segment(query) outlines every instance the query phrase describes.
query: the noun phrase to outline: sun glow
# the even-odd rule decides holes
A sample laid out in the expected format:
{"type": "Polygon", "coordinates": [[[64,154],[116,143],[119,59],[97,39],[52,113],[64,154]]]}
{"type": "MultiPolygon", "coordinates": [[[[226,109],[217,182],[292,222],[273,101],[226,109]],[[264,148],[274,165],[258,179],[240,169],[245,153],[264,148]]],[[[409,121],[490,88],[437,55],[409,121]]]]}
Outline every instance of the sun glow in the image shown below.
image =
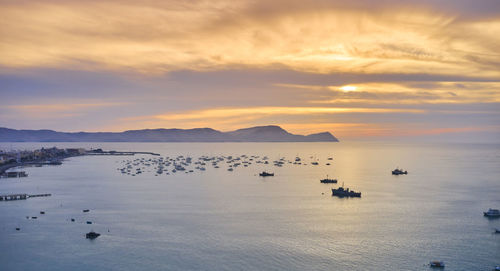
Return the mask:
{"type": "Polygon", "coordinates": [[[357,89],[357,87],[355,86],[348,85],[340,87],[340,91],[341,90],[345,92],[349,92],[358,90],[357,89]]]}

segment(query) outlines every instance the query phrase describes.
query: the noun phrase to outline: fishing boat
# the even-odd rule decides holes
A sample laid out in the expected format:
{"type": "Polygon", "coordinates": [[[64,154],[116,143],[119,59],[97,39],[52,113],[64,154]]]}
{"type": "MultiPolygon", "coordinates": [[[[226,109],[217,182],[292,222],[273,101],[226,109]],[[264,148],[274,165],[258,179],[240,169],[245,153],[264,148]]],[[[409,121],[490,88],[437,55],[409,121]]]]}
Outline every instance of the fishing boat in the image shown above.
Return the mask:
{"type": "Polygon", "coordinates": [[[345,190],[342,184],[342,187],[340,187],[336,189],[332,189],[332,196],[343,197],[361,197],[361,192],[357,192],[353,191],[348,188],[345,188],[345,190]]]}
{"type": "Polygon", "coordinates": [[[320,180],[321,183],[337,183],[337,179],[329,179],[327,174],[327,178],[323,179],[320,180]]]}
{"type": "Polygon", "coordinates": [[[392,171],[392,175],[400,175],[405,174],[405,175],[409,173],[405,170],[404,172],[402,169],[397,168],[392,171]]]}

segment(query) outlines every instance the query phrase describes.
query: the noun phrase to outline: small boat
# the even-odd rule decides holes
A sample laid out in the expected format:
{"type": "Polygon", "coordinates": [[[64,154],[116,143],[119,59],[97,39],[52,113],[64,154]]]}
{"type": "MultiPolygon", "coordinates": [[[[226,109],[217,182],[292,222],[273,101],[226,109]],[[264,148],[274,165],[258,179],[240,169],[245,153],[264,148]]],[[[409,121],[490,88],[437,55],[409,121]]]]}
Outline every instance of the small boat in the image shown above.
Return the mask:
{"type": "Polygon", "coordinates": [[[20,231],[20,228],[18,227],[16,227],[16,231],[20,231]]]}
{"type": "Polygon", "coordinates": [[[323,179],[320,180],[321,183],[337,183],[337,179],[329,179],[327,175],[327,178],[323,179]]]}
{"type": "Polygon", "coordinates": [[[92,224],[92,222],[90,221],[85,222],[88,224],[92,224]]]}
{"type": "Polygon", "coordinates": [[[274,173],[269,173],[265,171],[261,172],[263,173],[259,173],[259,176],[264,177],[270,176],[274,176],[274,173]]]}
{"type": "Polygon", "coordinates": [[[500,271],[500,266],[496,266],[493,270],[494,271],[500,271]]]}
{"type": "Polygon", "coordinates": [[[500,217],[500,210],[496,209],[492,209],[490,208],[487,212],[483,212],[484,216],[491,217],[500,217]]]}
{"type": "Polygon", "coordinates": [[[500,234],[500,229],[496,228],[495,227],[495,232],[494,233],[496,234],[500,234]]]}
{"type": "Polygon", "coordinates": [[[431,261],[429,264],[430,267],[435,268],[444,268],[445,266],[444,262],[442,261],[431,261]]]}
{"type": "Polygon", "coordinates": [[[40,211],[40,214],[45,214],[45,212],[44,211],[40,211]]]}
{"type": "Polygon", "coordinates": [[[73,218],[70,219],[72,220],[70,221],[75,222],[75,219],[73,218]]]}
{"type": "Polygon", "coordinates": [[[89,212],[89,209],[84,209],[83,212],[89,212]]]}
{"type": "Polygon", "coordinates": [[[93,231],[92,231],[86,234],[86,236],[87,239],[94,239],[100,236],[102,234],[97,233],[93,231]]]}
{"type": "Polygon", "coordinates": [[[409,173],[405,170],[404,172],[402,169],[396,168],[396,169],[392,171],[392,175],[400,175],[405,174],[405,175],[409,173]]]}
{"type": "Polygon", "coordinates": [[[31,219],[37,219],[37,217],[36,216],[32,216],[31,219]]]}

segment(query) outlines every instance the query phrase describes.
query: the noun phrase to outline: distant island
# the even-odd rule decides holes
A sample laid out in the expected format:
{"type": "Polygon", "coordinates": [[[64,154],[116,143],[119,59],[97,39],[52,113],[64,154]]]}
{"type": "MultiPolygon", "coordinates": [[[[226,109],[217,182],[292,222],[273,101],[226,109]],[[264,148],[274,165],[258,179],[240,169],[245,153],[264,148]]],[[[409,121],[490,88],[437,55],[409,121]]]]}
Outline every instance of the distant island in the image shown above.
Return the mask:
{"type": "Polygon", "coordinates": [[[51,130],[19,130],[0,127],[0,142],[338,142],[338,139],[329,132],[325,132],[308,135],[296,135],[290,133],[278,126],[271,125],[269,126],[260,126],[241,129],[229,132],[223,132],[208,128],[182,129],[154,129],[132,130],[121,132],[59,132],[51,130]]]}

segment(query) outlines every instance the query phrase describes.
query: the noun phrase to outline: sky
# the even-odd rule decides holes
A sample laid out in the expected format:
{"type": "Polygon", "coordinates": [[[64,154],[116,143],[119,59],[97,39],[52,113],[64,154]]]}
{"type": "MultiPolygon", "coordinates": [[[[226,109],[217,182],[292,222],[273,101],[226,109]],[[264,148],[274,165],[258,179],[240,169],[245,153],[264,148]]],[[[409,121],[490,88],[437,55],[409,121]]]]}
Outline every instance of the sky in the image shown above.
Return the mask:
{"type": "Polygon", "coordinates": [[[328,131],[341,139],[433,138],[443,140],[500,141],[500,0],[429,0],[329,1],[275,0],[271,1],[245,0],[182,1],[162,0],[137,1],[127,0],[50,0],[44,1],[0,0],[0,127],[20,129],[51,129],[61,131],[121,131],[135,129],[209,127],[223,131],[259,125],[279,125],[292,133],[305,134],[328,131]]]}

